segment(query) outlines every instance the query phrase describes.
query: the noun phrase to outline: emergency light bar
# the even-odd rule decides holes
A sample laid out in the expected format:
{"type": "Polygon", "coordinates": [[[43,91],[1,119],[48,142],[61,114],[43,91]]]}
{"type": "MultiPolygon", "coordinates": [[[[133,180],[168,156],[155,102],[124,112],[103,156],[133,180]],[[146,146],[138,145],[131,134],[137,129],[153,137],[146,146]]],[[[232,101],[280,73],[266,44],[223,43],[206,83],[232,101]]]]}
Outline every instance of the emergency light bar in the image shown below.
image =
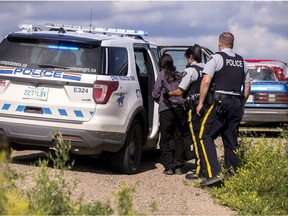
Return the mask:
{"type": "Polygon", "coordinates": [[[19,24],[19,28],[22,29],[23,29],[23,31],[31,32],[34,31],[41,31],[43,30],[38,27],[34,26],[31,24],[19,24]]]}
{"type": "Polygon", "coordinates": [[[29,31],[32,31],[33,27],[32,24],[19,24],[19,28],[29,31]]]}
{"type": "Polygon", "coordinates": [[[54,24],[49,23],[45,25],[45,27],[55,29],[65,28],[63,29],[70,31],[79,31],[96,33],[111,34],[127,35],[138,36],[145,36],[149,35],[145,32],[141,30],[131,30],[127,29],[109,28],[104,28],[92,27],[76,25],[55,24],[54,24]]]}

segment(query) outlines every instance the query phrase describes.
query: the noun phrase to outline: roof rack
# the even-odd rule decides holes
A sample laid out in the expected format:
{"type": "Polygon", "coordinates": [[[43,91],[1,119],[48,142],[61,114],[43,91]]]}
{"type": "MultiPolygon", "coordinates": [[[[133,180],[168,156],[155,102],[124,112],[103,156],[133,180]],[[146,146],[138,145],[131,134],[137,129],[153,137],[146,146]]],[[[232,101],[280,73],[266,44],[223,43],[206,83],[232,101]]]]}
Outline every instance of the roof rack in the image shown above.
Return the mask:
{"type": "Polygon", "coordinates": [[[84,32],[95,33],[112,34],[121,35],[136,36],[140,37],[144,36],[148,36],[147,32],[145,32],[141,30],[120,29],[116,28],[106,28],[90,27],[86,26],[74,25],[56,24],[48,23],[45,26],[45,27],[50,28],[51,31],[56,31],[62,28],[66,30],[67,31],[84,32]]]}

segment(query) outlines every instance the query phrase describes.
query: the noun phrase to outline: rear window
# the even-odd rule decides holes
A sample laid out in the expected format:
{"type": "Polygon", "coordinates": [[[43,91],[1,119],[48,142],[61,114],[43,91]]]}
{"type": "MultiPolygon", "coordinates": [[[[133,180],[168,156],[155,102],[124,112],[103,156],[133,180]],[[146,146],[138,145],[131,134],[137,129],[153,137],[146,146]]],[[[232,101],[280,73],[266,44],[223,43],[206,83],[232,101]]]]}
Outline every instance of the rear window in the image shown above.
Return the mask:
{"type": "Polygon", "coordinates": [[[85,73],[91,73],[100,74],[104,73],[103,64],[104,60],[102,56],[104,56],[104,49],[99,46],[77,43],[61,41],[57,42],[53,41],[30,41],[32,42],[24,41],[9,41],[8,39],[4,39],[0,45],[0,66],[21,67],[46,70],[48,69],[55,70],[68,70],[72,72],[85,73]]]}
{"type": "Polygon", "coordinates": [[[263,81],[274,81],[276,80],[275,73],[272,69],[268,68],[257,68],[253,69],[249,69],[249,71],[248,69],[250,77],[252,80],[263,81]]]}

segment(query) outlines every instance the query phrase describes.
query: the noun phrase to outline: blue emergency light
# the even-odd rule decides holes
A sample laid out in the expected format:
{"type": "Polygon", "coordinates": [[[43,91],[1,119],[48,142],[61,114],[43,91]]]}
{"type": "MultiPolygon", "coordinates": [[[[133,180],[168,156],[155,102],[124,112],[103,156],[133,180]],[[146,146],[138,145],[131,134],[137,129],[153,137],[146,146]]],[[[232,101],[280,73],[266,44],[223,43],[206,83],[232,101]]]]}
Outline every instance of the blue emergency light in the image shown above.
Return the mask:
{"type": "Polygon", "coordinates": [[[67,50],[76,51],[80,49],[76,47],[59,46],[55,45],[54,45],[48,45],[49,50],[50,49],[54,49],[67,50]]]}

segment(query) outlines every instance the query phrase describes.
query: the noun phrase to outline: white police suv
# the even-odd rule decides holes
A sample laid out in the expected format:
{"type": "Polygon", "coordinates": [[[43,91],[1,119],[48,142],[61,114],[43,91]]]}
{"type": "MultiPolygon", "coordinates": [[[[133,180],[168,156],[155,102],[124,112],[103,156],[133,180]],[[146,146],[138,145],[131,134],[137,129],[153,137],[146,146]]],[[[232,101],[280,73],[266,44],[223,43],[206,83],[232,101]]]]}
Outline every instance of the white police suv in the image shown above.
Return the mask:
{"type": "MultiPolygon", "coordinates": [[[[158,73],[158,53],[157,46],[144,40],[145,32],[132,30],[100,28],[55,24],[47,24],[48,31],[44,31],[31,25],[20,25],[22,31],[10,33],[0,44],[0,136],[7,138],[11,147],[17,150],[33,149],[46,150],[55,146],[55,136],[59,130],[65,140],[70,141],[72,154],[93,155],[100,155],[104,153],[109,153],[112,164],[116,171],[129,174],[137,172],[141,160],[142,150],[156,147],[158,139],[158,107],[151,96],[152,89],[158,73]]],[[[182,49],[182,58],[185,49],[182,49]]]]}
{"type": "Polygon", "coordinates": [[[157,47],[150,44],[143,39],[144,32],[123,29],[89,28],[79,26],[48,24],[49,31],[44,31],[31,25],[21,25],[22,31],[11,33],[0,43],[0,135],[7,137],[12,148],[20,150],[25,149],[35,149],[46,150],[54,146],[55,134],[59,130],[65,140],[71,141],[72,153],[90,155],[99,155],[104,152],[114,153],[111,157],[112,163],[116,170],[125,173],[131,174],[136,172],[139,166],[143,147],[155,147],[158,135],[158,112],[150,95],[158,72],[157,59],[157,47]],[[146,142],[148,136],[150,142],[146,142]]]}

